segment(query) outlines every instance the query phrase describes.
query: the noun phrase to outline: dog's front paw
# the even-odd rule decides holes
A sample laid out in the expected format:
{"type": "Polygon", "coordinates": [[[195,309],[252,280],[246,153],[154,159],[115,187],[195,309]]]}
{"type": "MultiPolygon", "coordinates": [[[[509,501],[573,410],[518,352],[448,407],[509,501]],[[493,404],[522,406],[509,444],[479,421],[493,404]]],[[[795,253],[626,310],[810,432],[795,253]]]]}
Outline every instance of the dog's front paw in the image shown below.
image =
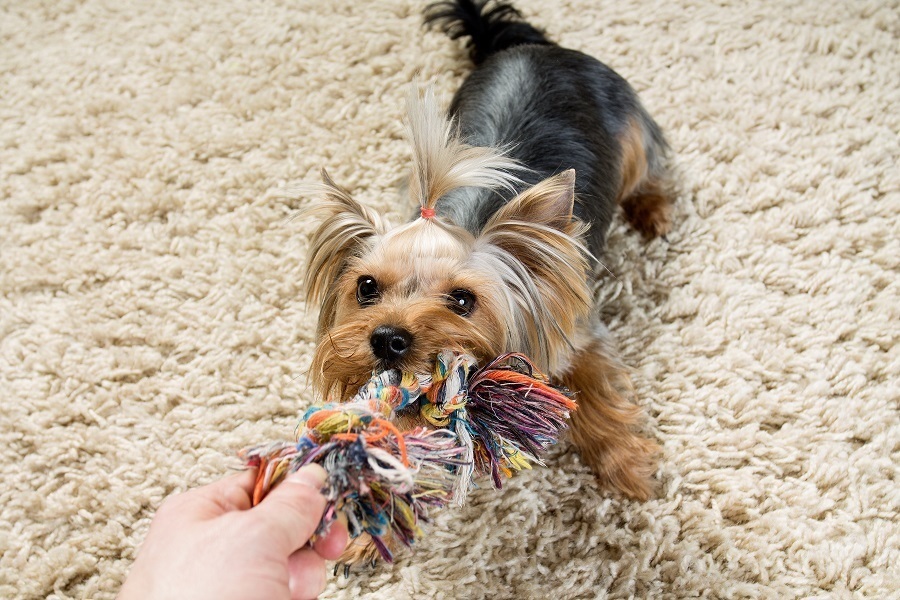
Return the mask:
{"type": "Polygon", "coordinates": [[[358,573],[367,569],[374,569],[381,558],[381,556],[373,540],[370,535],[364,533],[350,542],[344,552],[336,563],[334,571],[335,575],[343,573],[344,577],[348,577],[353,573],[358,573]]]}

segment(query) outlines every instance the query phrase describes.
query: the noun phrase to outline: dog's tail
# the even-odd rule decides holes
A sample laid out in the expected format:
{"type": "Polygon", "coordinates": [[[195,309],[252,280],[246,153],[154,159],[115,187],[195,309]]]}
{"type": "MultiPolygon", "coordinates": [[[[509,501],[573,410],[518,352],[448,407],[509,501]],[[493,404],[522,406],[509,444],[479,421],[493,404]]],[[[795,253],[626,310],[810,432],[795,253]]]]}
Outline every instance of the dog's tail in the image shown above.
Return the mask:
{"type": "Polygon", "coordinates": [[[425,25],[436,26],[453,39],[466,37],[470,38],[467,44],[472,61],[477,65],[496,52],[518,45],[533,44],[551,45],[555,43],[546,38],[543,32],[524,21],[520,12],[510,4],[499,0],[447,0],[430,4],[425,10],[425,25]]]}

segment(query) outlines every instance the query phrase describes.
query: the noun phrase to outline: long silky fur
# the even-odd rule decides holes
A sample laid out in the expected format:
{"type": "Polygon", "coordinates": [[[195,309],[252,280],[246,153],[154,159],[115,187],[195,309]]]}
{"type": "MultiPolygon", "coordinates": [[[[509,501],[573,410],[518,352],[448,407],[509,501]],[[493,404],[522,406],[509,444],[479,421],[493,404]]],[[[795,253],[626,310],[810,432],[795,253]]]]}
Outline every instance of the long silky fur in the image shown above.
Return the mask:
{"type": "Polygon", "coordinates": [[[587,278],[590,255],[581,238],[587,225],[571,216],[574,174],[570,171],[549,179],[520,194],[497,212],[488,222],[476,242],[475,252],[480,260],[498,274],[507,301],[509,320],[507,347],[530,355],[544,371],[555,372],[561,359],[572,351],[570,339],[578,322],[588,316],[592,303],[592,294],[587,278]]]}
{"type": "Polygon", "coordinates": [[[320,334],[330,326],[334,311],[333,306],[336,301],[333,294],[335,283],[351,259],[360,255],[373,239],[385,232],[388,226],[376,212],[355,201],[345,189],[336,185],[323,168],[322,173],[322,183],[306,185],[302,188],[297,188],[298,192],[321,196],[321,200],[315,201],[302,212],[303,217],[319,219],[319,226],[310,238],[305,277],[307,304],[322,303],[318,327],[320,334]]]}

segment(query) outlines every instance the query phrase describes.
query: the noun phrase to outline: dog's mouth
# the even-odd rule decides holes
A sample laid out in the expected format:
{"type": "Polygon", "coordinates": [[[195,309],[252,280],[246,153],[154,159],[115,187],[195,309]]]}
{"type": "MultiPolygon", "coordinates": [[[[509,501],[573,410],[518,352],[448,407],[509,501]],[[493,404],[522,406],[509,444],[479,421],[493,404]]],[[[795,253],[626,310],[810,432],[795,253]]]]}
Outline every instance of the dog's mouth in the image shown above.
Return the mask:
{"type": "Polygon", "coordinates": [[[376,360],[371,371],[372,375],[382,372],[392,370],[403,372],[407,370],[402,362],[390,361],[376,360]]]}
{"type": "Polygon", "coordinates": [[[345,402],[353,398],[373,376],[388,370],[394,370],[415,375],[420,378],[433,376],[439,355],[446,350],[472,355],[478,360],[484,358],[483,353],[472,350],[479,345],[460,340],[454,340],[451,334],[417,330],[417,335],[408,342],[402,353],[395,349],[394,356],[383,348],[376,347],[370,342],[373,334],[357,324],[345,324],[331,330],[322,339],[316,349],[311,370],[317,390],[323,397],[338,402],[345,402]]]}
{"type": "Polygon", "coordinates": [[[437,360],[438,351],[425,353],[412,352],[407,356],[401,359],[393,360],[384,360],[373,356],[373,367],[371,373],[373,375],[390,370],[394,370],[403,373],[411,373],[419,377],[431,375],[437,360]]]}

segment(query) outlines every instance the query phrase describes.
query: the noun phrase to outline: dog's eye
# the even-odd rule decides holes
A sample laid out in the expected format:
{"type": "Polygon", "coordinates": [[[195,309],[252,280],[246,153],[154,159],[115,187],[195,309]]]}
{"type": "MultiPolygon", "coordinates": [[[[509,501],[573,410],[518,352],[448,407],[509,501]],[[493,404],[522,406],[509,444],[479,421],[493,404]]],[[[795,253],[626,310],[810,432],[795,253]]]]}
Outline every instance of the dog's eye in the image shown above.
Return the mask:
{"type": "Polygon", "coordinates": [[[370,276],[365,275],[358,278],[357,283],[357,290],[356,295],[358,303],[362,306],[367,306],[376,303],[380,296],[380,291],[376,280],[370,276]]]}
{"type": "Polygon", "coordinates": [[[475,296],[467,290],[461,289],[452,291],[448,296],[449,308],[455,313],[462,316],[469,316],[475,307],[476,301],[475,296]]]}

